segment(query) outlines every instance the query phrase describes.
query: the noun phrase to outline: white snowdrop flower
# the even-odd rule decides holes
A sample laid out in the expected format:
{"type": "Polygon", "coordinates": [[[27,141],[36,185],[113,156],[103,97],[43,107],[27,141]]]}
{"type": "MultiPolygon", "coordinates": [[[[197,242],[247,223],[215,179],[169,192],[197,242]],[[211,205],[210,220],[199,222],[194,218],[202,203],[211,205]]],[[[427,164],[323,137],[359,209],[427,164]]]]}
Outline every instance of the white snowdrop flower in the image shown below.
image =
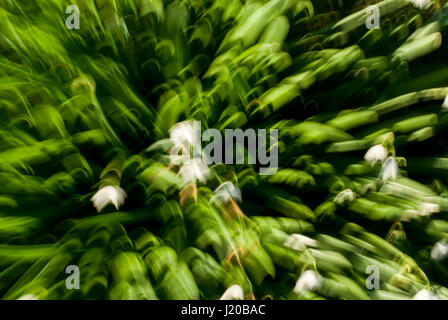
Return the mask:
{"type": "Polygon", "coordinates": [[[18,300],[40,300],[33,294],[28,294],[24,295],[17,299],[18,300]]]}
{"type": "Polygon", "coordinates": [[[219,202],[224,203],[229,201],[233,199],[234,200],[238,202],[242,200],[241,192],[238,186],[235,186],[232,182],[228,181],[225,182],[218,186],[214,192],[214,194],[210,200],[210,202],[219,202]]]}
{"type": "Polygon", "coordinates": [[[227,289],[224,293],[220,299],[221,300],[243,300],[244,298],[244,293],[242,288],[238,285],[233,285],[227,289]]]}
{"type": "Polygon", "coordinates": [[[186,142],[191,145],[193,142],[194,133],[193,122],[192,120],[188,120],[177,123],[170,130],[170,140],[176,145],[180,145],[186,142]]]}
{"type": "Polygon", "coordinates": [[[431,251],[431,258],[434,260],[438,261],[442,260],[448,256],[448,245],[445,240],[441,240],[435,244],[431,251]]]}
{"type": "Polygon", "coordinates": [[[446,95],[445,99],[442,105],[443,110],[444,109],[447,109],[448,111],[448,95],[446,95]]]}
{"type": "Polygon", "coordinates": [[[436,213],[440,211],[440,207],[438,204],[430,203],[426,203],[424,202],[420,204],[420,215],[425,216],[430,215],[434,213],[436,213]]]}
{"type": "Polygon", "coordinates": [[[109,204],[113,204],[118,211],[120,206],[124,203],[125,199],[127,196],[125,191],[121,188],[117,186],[106,186],[97,191],[95,195],[91,199],[95,208],[100,212],[109,204]]]}
{"type": "Polygon", "coordinates": [[[303,291],[313,291],[317,289],[321,286],[323,280],[322,276],[318,273],[311,270],[306,270],[308,271],[303,272],[296,282],[296,285],[293,291],[298,294],[303,291]]]}
{"type": "Polygon", "coordinates": [[[317,242],[315,240],[300,234],[292,234],[285,240],[284,245],[294,250],[301,251],[305,250],[308,247],[315,247],[317,246],[317,242]]]}
{"type": "Polygon", "coordinates": [[[390,180],[388,179],[394,180],[398,177],[399,171],[398,166],[394,157],[391,156],[386,159],[381,169],[380,174],[380,178],[384,181],[390,180]]]}
{"type": "Polygon", "coordinates": [[[430,2],[431,4],[431,0],[408,0],[406,1],[410,2],[416,7],[420,9],[422,9],[428,5],[430,2]]]}
{"type": "Polygon", "coordinates": [[[337,194],[335,198],[334,197],[334,202],[341,205],[347,202],[351,202],[355,200],[356,198],[356,194],[350,189],[346,189],[337,194]]]}
{"type": "Polygon", "coordinates": [[[425,289],[423,289],[418,292],[417,293],[412,299],[415,300],[439,300],[437,296],[430,291],[425,289]]]}
{"type": "Polygon", "coordinates": [[[178,173],[181,177],[184,183],[187,184],[193,183],[198,180],[204,184],[208,178],[209,174],[209,169],[206,163],[200,158],[194,158],[188,160],[184,162],[178,173]]]}
{"type": "Polygon", "coordinates": [[[368,162],[374,165],[377,161],[382,162],[387,158],[387,154],[388,154],[387,150],[383,147],[384,146],[380,144],[372,147],[367,151],[364,157],[364,159],[368,162]]]}

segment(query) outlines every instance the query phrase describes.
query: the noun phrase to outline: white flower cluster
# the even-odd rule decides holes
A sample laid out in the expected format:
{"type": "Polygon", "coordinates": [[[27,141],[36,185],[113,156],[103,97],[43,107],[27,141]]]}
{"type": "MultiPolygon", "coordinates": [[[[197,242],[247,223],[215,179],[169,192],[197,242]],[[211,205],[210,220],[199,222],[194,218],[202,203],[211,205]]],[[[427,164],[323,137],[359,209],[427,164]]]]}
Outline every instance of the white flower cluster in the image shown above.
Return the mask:
{"type": "Polygon", "coordinates": [[[382,163],[382,167],[380,171],[380,177],[383,181],[394,180],[398,177],[399,173],[398,165],[396,159],[392,156],[388,156],[388,152],[383,145],[379,144],[372,147],[367,151],[364,157],[365,160],[372,165],[376,164],[378,162],[382,163]]]}
{"type": "Polygon", "coordinates": [[[197,157],[191,158],[190,150],[194,143],[194,129],[192,119],[175,124],[170,130],[170,139],[174,145],[171,150],[181,151],[183,155],[179,156],[176,152],[174,156],[172,153],[172,162],[177,165],[181,166],[178,173],[185,185],[187,185],[199,181],[205,183],[208,178],[210,173],[208,165],[203,161],[202,157],[197,157]]]}

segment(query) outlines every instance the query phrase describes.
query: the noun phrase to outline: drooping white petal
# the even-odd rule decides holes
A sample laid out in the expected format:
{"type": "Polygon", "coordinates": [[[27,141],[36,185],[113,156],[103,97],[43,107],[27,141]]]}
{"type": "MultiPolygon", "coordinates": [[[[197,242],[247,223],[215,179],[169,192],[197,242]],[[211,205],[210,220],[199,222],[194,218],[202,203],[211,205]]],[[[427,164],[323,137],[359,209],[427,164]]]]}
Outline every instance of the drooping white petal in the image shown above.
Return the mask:
{"type": "Polygon", "coordinates": [[[298,294],[299,293],[303,291],[313,291],[317,289],[321,286],[323,280],[322,276],[318,273],[314,271],[310,270],[306,270],[308,271],[303,272],[296,282],[296,285],[294,289],[294,292],[298,294]]]}
{"type": "Polygon", "coordinates": [[[413,300],[439,300],[437,296],[430,291],[425,289],[423,289],[418,292],[417,293],[413,298],[413,300]]]}
{"type": "Polygon", "coordinates": [[[170,130],[170,139],[175,145],[179,145],[185,143],[185,142],[189,144],[189,145],[193,144],[194,134],[193,120],[187,120],[175,124],[170,130]]]}
{"type": "Polygon", "coordinates": [[[448,256],[448,244],[445,240],[441,240],[434,245],[431,251],[431,258],[434,260],[438,261],[442,260],[448,256]]]}
{"type": "Polygon", "coordinates": [[[448,109],[448,94],[445,98],[443,103],[442,106],[443,109],[448,109]]]}
{"type": "Polygon", "coordinates": [[[242,288],[238,285],[233,285],[227,289],[224,293],[220,299],[221,300],[243,300],[244,298],[244,293],[242,288]]]}
{"type": "Polygon", "coordinates": [[[317,246],[317,242],[315,240],[300,234],[291,234],[285,241],[284,245],[293,249],[293,250],[302,251],[306,249],[308,247],[315,247],[317,246]]]}
{"type": "Polygon", "coordinates": [[[420,9],[422,9],[428,5],[430,2],[431,4],[431,0],[408,0],[406,1],[410,2],[416,7],[420,9]]]}
{"type": "Polygon", "coordinates": [[[181,177],[184,183],[187,184],[193,183],[198,180],[203,183],[205,183],[209,176],[209,169],[206,163],[200,158],[193,158],[195,159],[190,159],[184,162],[178,173],[181,177]]]}
{"type": "Polygon", "coordinates": [[[387,157],[388,152],[387,151],[383,146],[384,145],[379,144],[372,147],[367,151],[364,157],[364,159],[368,162],[372,164],[376,163],[378,161],[383,162],[387,157]]]}
{"type": "Polygon", "coordinates": [[[98,212],[101,212],[107,205],[112,204],[118,210],[120,206],[124,203],[125,199],[127,196],[125,191],[121,188],[117,186],[106,186],[97,191],[91,199],[95,208],[96,208],[98,212]]]}
{"type": "Polygon", "coordinates": [[[390,180],[394,180],[398,177],[399,171],[397,163],[394,157],[391,156],[386,159],[381,169],[380,174],[380,178],[384,181],[390,180]]]}
{"type": "Polygon", "coordinates": [[[214,192],[214,194],[210,200],[210,202],[217,202],[224,203],[229,201],[233,199],[234,200],[238,202],[242,200],[241,192],[238,186],[235,186],[232,182],[228,181],[225,182],[218,186],[214,192]]]}
{"type": "Polygon", "coordinates": [[[356,198],[356,194],[350,189],[346,189],[337,194],[335,198],[334,197],[334,202],[341,205],[347,202],[351,202],[355,200],[356,198]]]}

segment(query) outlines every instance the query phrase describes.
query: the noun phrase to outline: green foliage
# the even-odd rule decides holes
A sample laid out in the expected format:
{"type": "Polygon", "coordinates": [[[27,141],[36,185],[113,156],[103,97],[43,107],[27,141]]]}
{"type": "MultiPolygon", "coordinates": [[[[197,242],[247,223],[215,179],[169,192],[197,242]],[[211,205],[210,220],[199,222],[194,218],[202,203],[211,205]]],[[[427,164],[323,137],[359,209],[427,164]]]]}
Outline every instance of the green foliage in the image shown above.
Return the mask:
{"type": "Polygon", "coordinates": [[[434,250],[448,238],[448,159],[447,154],[448,102],[447,97],[446,46],[448,5],[442,0],[434,0],[422,10],[403,0],[366,1],[362,4],[377,4],[381,13],[381,29],[365,29],[366,12],[359,1],[245,0],[103,0],[76,0],[20,1],[0,0],[0,297],[13,300],[30,294],[40,299],[219,299],[232,284],[242,287],[245,299],[408,299],[429,288],[441,299],[448,299],[448,258],[434,258],[434,250]],[[279,129],[279,169],[271,177],[258,175],[257,165],[210,164],[208,176],[187,184],[179,166],[168,155],[174,144],[168,137],[172,126],[190,119],[200,120],[203,128],[256,128],[279,129]],[[311,269],[319,275],[320,283],[314,288],[294,291],[294,282],[311,269]],[[65,23],[67,5],[79,6],[81,29],[68,30],[65,23]],[[80,267],[80,290],[68,290],[65,284],[67,265],[80,267]],[[380,290],[366,290],[366,267],[374,265],[380,269],[380,290]],[[242,200],[230,190],[216,189],[229,181],[242,192],[242,200]],[[377,159],[380,145],[385,151],[385,159],[377,159]]]}

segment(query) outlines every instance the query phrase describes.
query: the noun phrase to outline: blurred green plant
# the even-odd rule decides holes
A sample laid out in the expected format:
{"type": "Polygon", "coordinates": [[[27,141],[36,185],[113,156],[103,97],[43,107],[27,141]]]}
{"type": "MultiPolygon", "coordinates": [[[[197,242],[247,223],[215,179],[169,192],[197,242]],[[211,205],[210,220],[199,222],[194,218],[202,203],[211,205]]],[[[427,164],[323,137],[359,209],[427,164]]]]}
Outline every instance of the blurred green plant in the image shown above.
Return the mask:
{"type": "Polygon", "coordinates": [[[447,70],[444,39],[448,34],[448,6],[444,0],[433,0],[424,8],[414,1],[199,0],[71,0],[22,1],[0,0],[0,296],[4,299],[366,299],[448,298],[448,214],[448,156],[447,70]],[[260,176],[256,166],[173,162],[168,151],[177,143],[190,148],[188,120],[200,120],[203,128],[252,128],[279,129],[279,170],[272,176],[260,176]],[[381,29],[367,30],[365,7],[374,4],[381,10],[381,29]],[[78,265],[81,277],[79,290],[66,289],[67,265],[78,265]],[[367,267],[374,265],[380,270],[380,290],[366,289],[367,267]],[[66,29],[67,6],[77,5],[80,15],[80,29],[66,29]]]}

